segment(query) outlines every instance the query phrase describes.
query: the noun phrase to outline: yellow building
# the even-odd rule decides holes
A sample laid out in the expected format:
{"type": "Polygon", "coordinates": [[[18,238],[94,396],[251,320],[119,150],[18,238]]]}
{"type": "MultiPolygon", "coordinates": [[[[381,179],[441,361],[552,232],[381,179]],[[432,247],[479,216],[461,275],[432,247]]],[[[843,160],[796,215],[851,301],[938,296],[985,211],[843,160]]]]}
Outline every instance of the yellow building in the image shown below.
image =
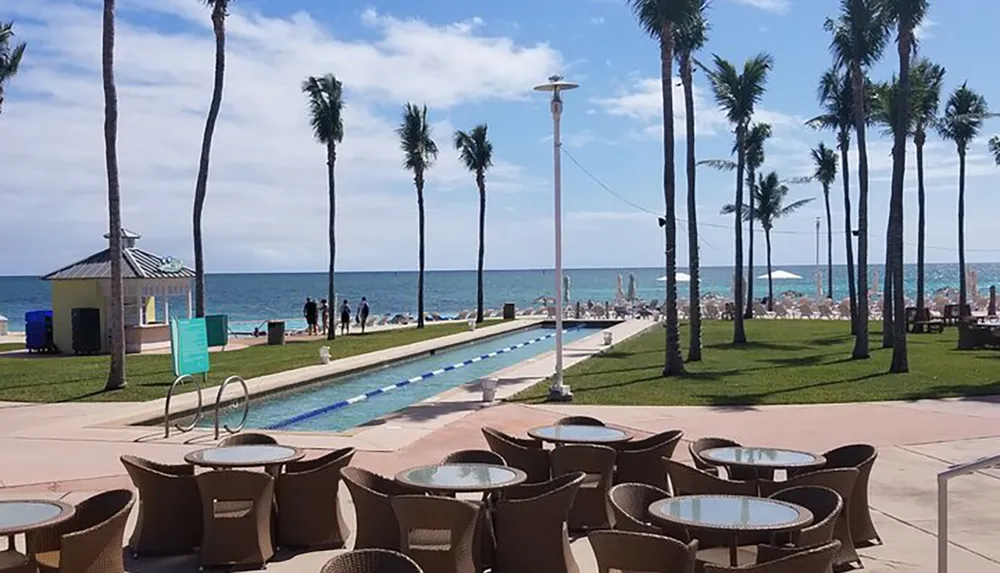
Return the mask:
{"type": "MultiPolygon", "coordinates": [[[[160,348],[169,348],[170,342],[168,296],[184,296],[186,301],[186,316],[191,316],[191,281],[195,272],[171,257],[162,257],[136,247],[136,242],[142,236],[122,228],[122,272],[124,281],[124,298],[126,351],[131,353],[160,348]],[[157,296],[163,299],[161,320],[157,320],[157,296]]],[[[108,315],[111,267],[110,249],[106,249],[42,277],[51,283],[53,335],[55,346],[63,353],[74,353],[73,309],[94,309],[77,312],[99,317],[100,353],[109,351],[108,315]]],[[[103,236],[109,240],[110,233],[103,236]]]]}

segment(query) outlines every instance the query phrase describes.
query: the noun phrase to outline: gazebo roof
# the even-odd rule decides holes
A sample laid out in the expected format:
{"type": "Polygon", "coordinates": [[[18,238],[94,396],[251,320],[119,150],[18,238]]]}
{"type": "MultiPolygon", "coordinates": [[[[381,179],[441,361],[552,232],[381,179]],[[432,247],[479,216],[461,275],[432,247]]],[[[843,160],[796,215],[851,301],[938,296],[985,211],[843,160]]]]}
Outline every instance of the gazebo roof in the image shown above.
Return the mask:
{"type": "MultiPolygon", "coordinates": [[[[194,278],[194,271],[171,258],[165,258],[136,247],[122,249],[123,279],[165,279],[194,278]]],[[[110,249],[106,249],[44,276],[42,280],[103,279],[111,279],[111,260],[110,249]]]]}

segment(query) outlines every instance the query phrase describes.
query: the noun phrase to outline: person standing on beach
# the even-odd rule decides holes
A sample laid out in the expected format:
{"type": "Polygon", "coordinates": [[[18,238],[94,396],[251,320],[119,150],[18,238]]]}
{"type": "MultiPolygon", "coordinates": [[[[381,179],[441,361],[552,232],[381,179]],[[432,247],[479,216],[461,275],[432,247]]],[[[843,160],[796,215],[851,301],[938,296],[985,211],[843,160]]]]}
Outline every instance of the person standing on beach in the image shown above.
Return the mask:
{"type": "Polygon", "coordinates": [[[316,302],[311,297],[307,297],[303,310],[304,315],[307,323],[307,335],[313,335],[317,333],[317,321],[318,307],[316,302]]]}
{"type": "Polygon", "coordinates": [[[329,317],[329,307],[328,303],[326,299],[321,299],[320,303],[319,312],[320,315],[322,328],[321,333],[325,335],[328,331],[329,317]]]}
{"type": "Polygon", "coordinates": [[[359,307],[358,311],[360,320],[361,332],[364,335],[367,321],[370,311],[368,303],[365,297],[362,297],[359,307]]]}
{"type": "Polygon", "coordinates": [[[351,317],[351,311],[347,299],[344,299],[341,308],[341,334],[344,335],[348,334],[351,317]]]}

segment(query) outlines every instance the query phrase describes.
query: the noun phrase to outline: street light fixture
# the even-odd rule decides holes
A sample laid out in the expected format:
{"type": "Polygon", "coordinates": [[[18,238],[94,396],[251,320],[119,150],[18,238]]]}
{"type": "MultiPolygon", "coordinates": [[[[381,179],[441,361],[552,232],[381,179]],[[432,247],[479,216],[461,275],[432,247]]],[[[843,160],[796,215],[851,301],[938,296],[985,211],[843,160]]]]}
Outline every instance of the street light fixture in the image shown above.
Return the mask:
{"type": "Polygon", "coordinates": [[[549,82],[535,87],[534,91],[551,92],[551,110],[553,121],[554,183],[554,210],[556,302],[555,335],[556,353],[555,376],[549,392],[549,399],[559,401],[568,401],[572,399],[571,388],[563,383],[563,321],[562,248],[561,171],[561,144],[560,123],[562,108],[561,92],[578,88],[578,84],[567,82],[559,74],[548,77],[549,82]]]}

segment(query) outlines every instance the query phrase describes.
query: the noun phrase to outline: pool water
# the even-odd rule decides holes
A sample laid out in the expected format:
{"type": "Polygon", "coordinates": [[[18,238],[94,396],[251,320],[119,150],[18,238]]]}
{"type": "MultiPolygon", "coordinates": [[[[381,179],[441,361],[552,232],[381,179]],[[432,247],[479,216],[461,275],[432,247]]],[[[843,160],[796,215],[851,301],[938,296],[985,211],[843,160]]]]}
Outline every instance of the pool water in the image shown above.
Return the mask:
{"type": "MultiPolygon", "coordinates": [[[[538,327],[519,331],[439,352],[435,354],[346,377],[336,378],[251,401],[246,429],[280,429],[284,431],[342,431],[368,422],[412,405],[455,387],[486,377],[492,373],[553,350],[555,343],[553,328],[538,327]],[[421,376],[425,378],[328,411],[324,410],[344,401],[421,376]],[[445,371],[441,370],[477,357],[483,359],[445,371]],[[482,356],[520,344],[526,345],[487,357],[482,356]]],[[[601,328],[583,326],[564,331],[563,339],[566,344],[600,332],[601,328]]],[[[220,423],[238,424],[243,411],[241,406],[220,412],[220,423]]],[[[207,416],[201,425],[210,426],[212,422],[207,416]]]]}

